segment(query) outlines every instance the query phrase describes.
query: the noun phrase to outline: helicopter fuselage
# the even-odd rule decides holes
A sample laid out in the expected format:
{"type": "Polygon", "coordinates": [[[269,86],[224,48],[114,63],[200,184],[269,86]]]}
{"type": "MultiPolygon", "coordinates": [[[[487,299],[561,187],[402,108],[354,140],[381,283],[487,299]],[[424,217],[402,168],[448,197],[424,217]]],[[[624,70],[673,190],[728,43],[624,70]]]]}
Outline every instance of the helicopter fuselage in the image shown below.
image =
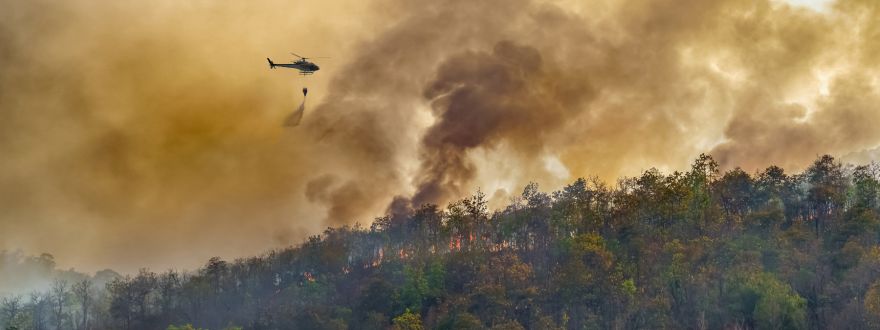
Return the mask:
{"type": "Polygon", "coordinates": [[[311,62],[304,60],[298,60],[291,63],[287,63],[277,64],[273,62],[267,58],[268,62],[269,60],[270,69],[274,69],[276,67],[292,68],[300,71],[300,74],[309,75],[321,69],[319,66],[311,62]]]}

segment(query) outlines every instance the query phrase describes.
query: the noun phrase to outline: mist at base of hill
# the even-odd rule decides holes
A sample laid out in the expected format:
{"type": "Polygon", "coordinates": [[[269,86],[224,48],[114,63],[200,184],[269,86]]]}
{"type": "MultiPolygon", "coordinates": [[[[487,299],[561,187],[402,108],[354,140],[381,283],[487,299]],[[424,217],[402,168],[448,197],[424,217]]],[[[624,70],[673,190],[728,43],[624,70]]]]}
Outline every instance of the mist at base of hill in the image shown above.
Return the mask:
{"type": "Polygon", "coordinates": [[[38,256],[27,255],[21,250],[14,251],[0,251],[0,296],[6,296],[27,295],[34,292],[48,291],[55,281],[64,281],[70,284],[84,280],[92,281],[95,286],[102,286],[121,275],[110,269],[101,270],[92,275],[80,272],[73,269],[64,270],[56,268],[56,262],[54,256],[48,253],[43,253],[38,256]]]}

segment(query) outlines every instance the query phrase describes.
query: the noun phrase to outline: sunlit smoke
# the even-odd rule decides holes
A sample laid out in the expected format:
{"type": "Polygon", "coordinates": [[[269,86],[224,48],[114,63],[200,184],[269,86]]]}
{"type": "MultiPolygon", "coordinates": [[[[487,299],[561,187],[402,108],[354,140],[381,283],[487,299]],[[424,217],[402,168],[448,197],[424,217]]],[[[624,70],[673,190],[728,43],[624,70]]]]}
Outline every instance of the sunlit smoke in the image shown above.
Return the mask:
{"type": "Polygon", "coordinates": [[[856,161],[874,160],[880,143],[880,83],[880,13],[875,0],[840,0],[817,11],[775,0],[624,0],[614,1],[472,0],[430,1],[378,0],[371,1],[214,3],[54,2],[6,2],[0,17],[0,173],[0,232],[5,233],[0,249],[54,252],[61,261],[94,269],[111,266],[131,271],[141,266],[195,265],[211,255],[240,256],[297,242],[327,226],[369,222],[393,205],[443,204],[481,188],[498,201],[532,180],[552,189],[576,177],[598,176],[609,182],[654,167],[664,170],[684,169],[699,153],[712,153],[725,168],[740,166],[750,172],[774,163],[796,171],[825,152],[856,161]],[[294,47],[326,47],[302,52],[334,56],[317,74],[306,78],[266,68],[265,57],[301,50],[294,47]],[[303,84],[310,88],[310,107],[294,111],[298,127],[284,126],[303,84]]]}

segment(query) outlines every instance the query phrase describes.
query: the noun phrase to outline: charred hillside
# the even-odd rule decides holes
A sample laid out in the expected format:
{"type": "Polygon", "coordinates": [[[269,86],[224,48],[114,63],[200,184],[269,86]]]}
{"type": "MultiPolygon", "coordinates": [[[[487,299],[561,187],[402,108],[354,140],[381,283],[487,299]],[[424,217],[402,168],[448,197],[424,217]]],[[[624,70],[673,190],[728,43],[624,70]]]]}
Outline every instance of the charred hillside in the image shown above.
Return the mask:
{"type": "MultiPolygon", "coordinates": [[[[872,328],[880,325],[880,230],[878,166],[844,166],[825,155],[802,173],[788,174],[776,166],[751,175],[740,168],[721,173],[712,157],[700,156],[688,171],[664,174],[652,169],[637,177],[620,180],[615,188],[597,180],[580,179],[556,192],[545,193],[532,183],[503,210],[490,211],[482,192],[442,207],[426,205],[376,219],[368,228],[360,225],[331,228],[298,246],[228,263],[215,257],[195,273],[141,271],[137,276],[117,278],[98,291],[84,305],[71,294],[66,314],[36,313],[35,303],[21,299],[18,314],[4,313],[5,326],[28,330],[40,321],[45,327],[74,328],[158,329],[181,323],[214,329],[236,326],[252,329],[533,329],[742,328],[771,329],[872,328]]],[[[60,301],[49,292],[47,301],[60,301]]]]}

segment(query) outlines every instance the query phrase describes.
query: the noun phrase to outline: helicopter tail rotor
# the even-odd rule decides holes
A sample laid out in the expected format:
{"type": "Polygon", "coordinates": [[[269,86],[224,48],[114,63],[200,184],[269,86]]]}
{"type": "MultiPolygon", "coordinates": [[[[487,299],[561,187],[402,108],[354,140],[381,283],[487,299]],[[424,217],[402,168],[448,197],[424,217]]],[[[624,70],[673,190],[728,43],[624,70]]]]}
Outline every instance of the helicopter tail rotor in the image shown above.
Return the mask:
{"type": "Polygon", "coordinates": [[[267,58],[267,60],[269,64],[270,69],[274,69],[275,68],[275,64],[270,60],[272,59],[267,58]]]}

